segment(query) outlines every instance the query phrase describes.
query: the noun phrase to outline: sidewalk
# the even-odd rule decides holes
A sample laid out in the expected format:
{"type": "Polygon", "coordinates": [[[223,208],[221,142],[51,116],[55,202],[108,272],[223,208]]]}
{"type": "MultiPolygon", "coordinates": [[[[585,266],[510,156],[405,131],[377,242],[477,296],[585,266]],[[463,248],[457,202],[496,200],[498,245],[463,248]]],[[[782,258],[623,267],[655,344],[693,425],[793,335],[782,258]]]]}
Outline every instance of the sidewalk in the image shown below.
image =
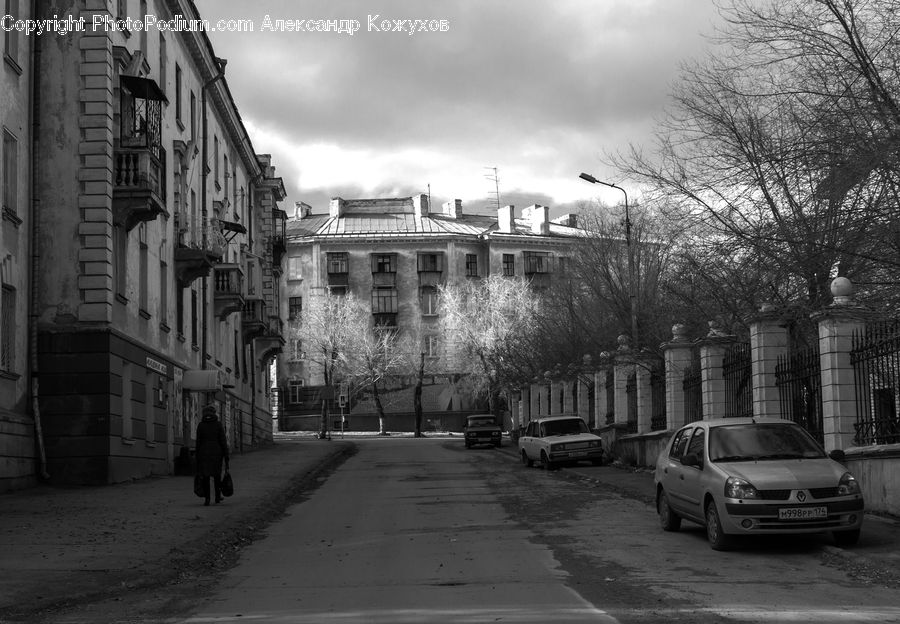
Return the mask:
{"type": "Polygon", "coordinates": [[[324,441],[309,438],[278,441],[273,446],[233,456],[230,463],[236,493],[222,504],[203,507],[203,500],[192,493],[193,477],[183,476],[151,478],[129,483],[94,487],[54,487],[46,486],[0,495],[0,622],[32,621],[36,614],[73,604],[111,598],[137,588],[154,586],[197,575],[226,562],[240,544],[252,540],[260,527],[276,516],[315,479],[355,451],[353,445],[339,440],[324,441]]]}

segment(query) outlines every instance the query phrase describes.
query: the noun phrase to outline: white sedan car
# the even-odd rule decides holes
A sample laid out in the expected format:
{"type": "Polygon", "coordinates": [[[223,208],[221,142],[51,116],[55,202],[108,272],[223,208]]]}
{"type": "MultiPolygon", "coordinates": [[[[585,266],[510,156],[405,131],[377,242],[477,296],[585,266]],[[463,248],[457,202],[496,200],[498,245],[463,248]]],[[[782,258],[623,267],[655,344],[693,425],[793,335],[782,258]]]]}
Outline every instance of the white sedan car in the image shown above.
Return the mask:
{"type": "Polygon", "coordinates": [[[693,422],[678,430],[658,458],[654,475],[657,509],[662,529],[669,531],[678,530],[682,519],[705,525],[709,543],[714,550],[728,549],[736,535],[791,534],[831,532],[838,545],[853,545],[858,540],[864,514],[864,502],[858,482],[841,463],[843,452],[835,451],[829,456],[812,436],[793,421],[777,419],[730,418],[693,422]]]}
{"type": "Polygon", "coordinates": [[[579,461],[589,461],[595,465],[601,465],[603,454],[601,438],[591,433],[582,417],[572,417],[549,417],[536,419],[530,422],[518,442],[522,463],[529,467],[537,460],[544,469],[551,469],[564,464],[573,464],[579,461]]]}

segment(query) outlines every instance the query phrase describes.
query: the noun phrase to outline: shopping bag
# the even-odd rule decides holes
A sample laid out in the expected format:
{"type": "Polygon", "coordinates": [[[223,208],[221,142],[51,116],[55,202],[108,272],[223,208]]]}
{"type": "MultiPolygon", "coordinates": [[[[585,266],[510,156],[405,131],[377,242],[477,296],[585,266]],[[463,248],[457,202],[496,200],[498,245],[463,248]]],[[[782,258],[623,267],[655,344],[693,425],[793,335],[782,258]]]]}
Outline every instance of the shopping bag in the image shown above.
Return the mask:
{"type": "Polygon", "coordinates": [[[234,488],[232,476],[228,470],[226,470],[222,479],[221,487],[221,491],[223,496],[228,497],[232,496],[234,492],[234,488]]]}
{"type": "Polygon", "coordinates": [[[205,497],[204,486],[204,479],[198,472],[194,477],[194,491],[195,495],[202,498],[205,497]]]}

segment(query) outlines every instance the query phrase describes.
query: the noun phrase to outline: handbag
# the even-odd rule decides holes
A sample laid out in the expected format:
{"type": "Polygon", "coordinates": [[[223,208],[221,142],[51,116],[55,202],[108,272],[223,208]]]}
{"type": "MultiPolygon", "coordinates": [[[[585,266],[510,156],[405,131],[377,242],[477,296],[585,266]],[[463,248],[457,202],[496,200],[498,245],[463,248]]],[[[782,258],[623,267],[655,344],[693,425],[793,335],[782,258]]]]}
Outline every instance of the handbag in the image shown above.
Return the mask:
{"type": "Polygon", "coordinates": [[[232,476],[228,470],[226,470],[222,479],[221,488],[221,492],[223,496],[228,497],[232,496],[234,492],[234,488],[232,476]]]}
{"type": "Polygon", "coordinates": [[[195,495],[202,498],[206,496],[204,489],[204,479],[199,472],[194,475],[194,491],[195,495]]]}

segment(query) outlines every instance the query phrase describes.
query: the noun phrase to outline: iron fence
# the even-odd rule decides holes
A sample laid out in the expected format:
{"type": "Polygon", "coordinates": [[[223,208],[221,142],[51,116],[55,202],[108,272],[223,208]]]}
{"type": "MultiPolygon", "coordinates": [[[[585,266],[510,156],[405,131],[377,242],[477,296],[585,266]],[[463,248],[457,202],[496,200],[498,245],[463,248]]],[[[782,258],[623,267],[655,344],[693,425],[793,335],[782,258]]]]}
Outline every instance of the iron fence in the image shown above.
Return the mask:
{"type": "Polygon", "coordinates": [[[801,425],[820,442],[824,442],[821,400],[821,371],[818,344],[814,343],[812,347],[784,355],[779,357],[776,366],[776,385],[779,390],[780,404],[783,417],[794,421],[801,425]]]}
{"type": "Polygon", "coordinates": [[[666,399],[665,401],[665,371],[659,368],[654,368],[651,372],[650,378],[651,400],[651,431],[658,431],[667,429],[666,399]]]}
{"type": "Polygon", "coordinates": [[[637,392],[637,378],[636,374],[633,370],[629,375],[626,382],[627,412],[626,431],[629,433],[637,433],[637,405],[638,401],[637,392]]]}
{"type": "Polygon", "coordinates": [[[856,379],[856,394],[857,418],[854,443],[858,445],[889,444],[900,443],[900,415],[897,407],[900,400],[900,319],[868,325],[865,330],[854,335],[850,357],[856,379]]]}
{"type": "Polygon", "coordinates": [[[725,417],[747,417],[753,415],[752,407],[751,358],[751,348],[749,343],[736,343],[726,351],[723,361],[723,372],[726,398],[725,411],[725,417]]]}
{"type": "Polygon", "coordinates": [[[702,377],[699,359],[695,359],[684,371],[683,383],[685,416],[685,422],[695,422],[703,419],[702,392],[702,377]]]}

